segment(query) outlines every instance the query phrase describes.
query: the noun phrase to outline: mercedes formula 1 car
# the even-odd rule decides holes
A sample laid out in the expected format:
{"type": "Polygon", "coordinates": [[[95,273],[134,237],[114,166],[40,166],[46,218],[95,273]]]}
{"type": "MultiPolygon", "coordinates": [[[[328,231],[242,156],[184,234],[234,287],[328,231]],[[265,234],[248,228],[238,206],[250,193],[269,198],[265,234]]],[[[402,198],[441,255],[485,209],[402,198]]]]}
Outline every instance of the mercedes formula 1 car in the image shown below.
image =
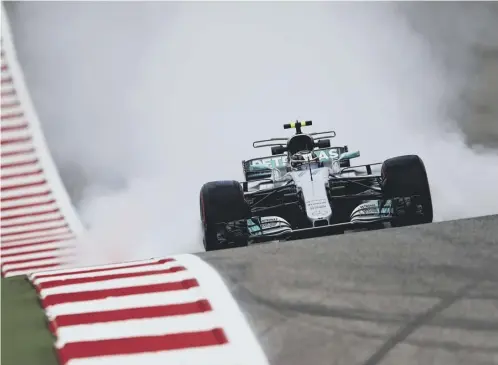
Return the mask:
{"type": "Polygon", "coordinates": [[[284,129],[296,128],[296,134],[288,138],[275,138],[253,142],[253,148],[270,147],[273,155],[242,161],[245,181],[216,181],[203,184],[200,193],[200,209],[205,251],[245,246],[255,243],[298,239],[337,234],[354,231],[430,223],[433,219],[431,192],[424,164],[418,155],[407,155],[390,158],[381,163],[352,166],[351,160],[360,156],[360,151],[349,152],[348,146],[331,147],[331,138],[335,137],[335,131],[319,132],[304,134],[301,127],[313,125],[311,121],[284,124],[284,129]],[[372,171],[380,166],[380,173],[372,171]]]}

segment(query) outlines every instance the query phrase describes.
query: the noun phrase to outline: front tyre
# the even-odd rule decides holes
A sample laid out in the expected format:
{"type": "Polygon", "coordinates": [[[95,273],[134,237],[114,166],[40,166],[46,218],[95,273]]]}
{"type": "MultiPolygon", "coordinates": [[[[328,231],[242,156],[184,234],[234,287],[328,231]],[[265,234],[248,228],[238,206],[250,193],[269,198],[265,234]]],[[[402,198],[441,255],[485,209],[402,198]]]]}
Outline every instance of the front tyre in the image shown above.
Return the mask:
{"type": "Polygon", "coordinates": [[[397,157],[384,161],[381,172],[382,189],[387,199],[391,199],[396,219],[392,222],[392,226],[405,226],[429,223],[433,222],[433,208],[430,188],[424,163],[418,155],[406,155],[397,157]]]}
{"type": "Polygon", "coordinates": [[[247,221],[251,216],[249,207],[245,200],[243,191],[239,182],[235,181],[213,181],[203,185],[200,192],[200,209],[203,232],[203,241],[206,251],[210,251],[230,248],[247,246],[248,242],[248,236],[247,221]]]}

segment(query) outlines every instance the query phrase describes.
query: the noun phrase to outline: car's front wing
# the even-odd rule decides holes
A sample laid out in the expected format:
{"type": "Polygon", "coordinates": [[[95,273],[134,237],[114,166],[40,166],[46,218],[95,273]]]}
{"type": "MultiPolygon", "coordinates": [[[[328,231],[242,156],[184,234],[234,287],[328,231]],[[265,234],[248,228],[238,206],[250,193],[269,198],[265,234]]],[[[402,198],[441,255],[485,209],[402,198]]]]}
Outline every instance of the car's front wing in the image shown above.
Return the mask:
{"type": "Polygon", "coordinates": [[[347,231],[371,230],[385,228],[387,223],[391,222],[395,218],[391,217],[386,217],[364,222],[349,222],[329,225],[325,226],[291,230],[279,235],[271,234],[273,235],[267,235],[263,234],[256,236],[250,236],[250,243],[259,243],[271,241],[283,241],[303,239],[325,236],[341,234],[345,233],[347,231]]]}

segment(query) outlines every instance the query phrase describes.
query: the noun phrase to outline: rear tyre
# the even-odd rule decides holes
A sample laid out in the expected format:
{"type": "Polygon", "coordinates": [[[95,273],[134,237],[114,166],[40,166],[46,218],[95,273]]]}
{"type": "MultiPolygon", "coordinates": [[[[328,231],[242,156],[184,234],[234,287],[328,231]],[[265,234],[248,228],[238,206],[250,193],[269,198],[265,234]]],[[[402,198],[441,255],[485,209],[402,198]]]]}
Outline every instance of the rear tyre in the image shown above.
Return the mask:
{"type": "Polygon", "coordinates": [[[230,248],[248,246],[248,241],[247,236],[236,237],[228,241],[220,237],[219,233],[226,229],[226,225],[220,223],[236,221],[240,221],[240,228],[247,231],[247,221],[251,216],[249,207],[244,198],[244,194],[240,183],[236,181],[215,181],[204,184],[200,192],[200,209],[203,232],[203,241],[206,251],[210,251],[230,248]]]}
{"type": "Polygon", "coordinates": [[[405,155],[385,160],[382,166],[381,174],[382,188],[387,199],[392,199],[393,207],[397,216],[396,220],[392,222],[392,226],[404,226],[428,223],[433,222],[433,207],[429,183],[424,163],[418,155],[405,155]]]}

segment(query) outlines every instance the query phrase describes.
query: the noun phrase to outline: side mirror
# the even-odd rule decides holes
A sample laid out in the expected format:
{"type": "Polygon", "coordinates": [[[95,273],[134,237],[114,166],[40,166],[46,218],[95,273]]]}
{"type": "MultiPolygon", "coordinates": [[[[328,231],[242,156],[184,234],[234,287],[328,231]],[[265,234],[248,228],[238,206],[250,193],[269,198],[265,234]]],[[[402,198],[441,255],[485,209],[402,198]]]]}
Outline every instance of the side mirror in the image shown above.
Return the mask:
{"type": "Polygon", "coordinates": [[[279,145],[280,146],[275,146],[271,148],[272,155],[277,155],[282,154],[286,152],[286,147],[279,145]]]}
{"type": "Polygon", "coordinates": [[[340,155],[339,158],[340,162],[342,160],[348,160],[354,158],[360,157],[360,151],[356,151],[352,152],[345,152],[340,155]]]}
{"type": "Polygon", "coordinates": [[[322,139],[324,140],[317,140],[319,141],[315,142],[315,146],[319,148],[329,148],[331,145],[330,140],[326,139],[322,139]]]}

